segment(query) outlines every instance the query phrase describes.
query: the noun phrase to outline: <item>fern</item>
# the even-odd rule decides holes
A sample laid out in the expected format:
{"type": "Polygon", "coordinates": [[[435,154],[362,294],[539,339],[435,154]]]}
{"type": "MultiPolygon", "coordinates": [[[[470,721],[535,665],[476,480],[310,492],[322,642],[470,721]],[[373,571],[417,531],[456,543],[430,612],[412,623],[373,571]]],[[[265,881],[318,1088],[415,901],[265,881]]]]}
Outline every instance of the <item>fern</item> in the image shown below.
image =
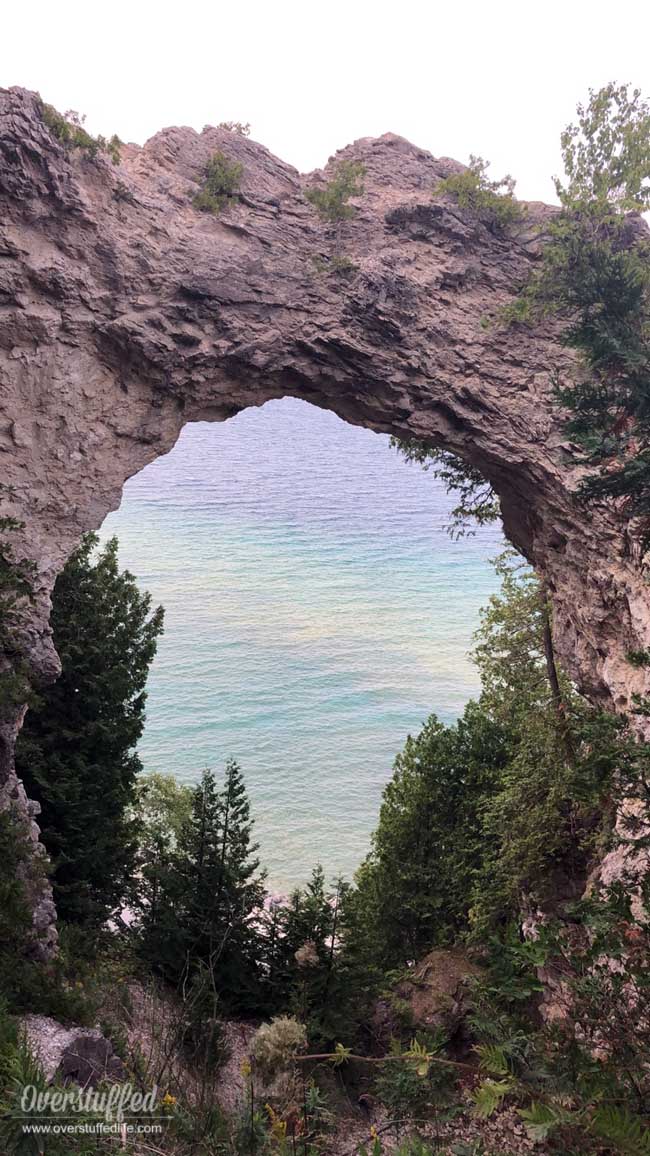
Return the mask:
{"type": "Polygon", "coordinates": [[[510,1073],[510,1068],[504,1047],[498,1044],[487,1043],[478,1046],[474,1049],[479,1057],[481,1068],[493,1076],[508,1076],[510,1073]]]}
{"type": "Polygon", "coordinates": [[[639,1118],[629,1113],[626,1109],[613,1106],[604,1106],[597,1109],[590,1122],[590,1130],[594,1135],[610,1144],[623,1156],[650,1156],[650,1133],[639,1118]]]}
{"type": "Polygon", "coordinates": [[[574,1122],[574,1116],[561,1107],[548,1104],[533,1103],[530,1108],[519,1110],[519,1115],[524,1123],[529,1136],[534,1142],[543,1142],[558,1126],[574,1122]]]}
{"type": "Polygon", "coordinates": [[[489,1117],[498,1109],[505,1097],[513,1091],[515,1086],[513,1080],[493,1080],[489,1078],[481,1083],[473,1093],[474,1104],[472,1110],[472,1115],[478,1118],[485,1119],[489,1117]]]}

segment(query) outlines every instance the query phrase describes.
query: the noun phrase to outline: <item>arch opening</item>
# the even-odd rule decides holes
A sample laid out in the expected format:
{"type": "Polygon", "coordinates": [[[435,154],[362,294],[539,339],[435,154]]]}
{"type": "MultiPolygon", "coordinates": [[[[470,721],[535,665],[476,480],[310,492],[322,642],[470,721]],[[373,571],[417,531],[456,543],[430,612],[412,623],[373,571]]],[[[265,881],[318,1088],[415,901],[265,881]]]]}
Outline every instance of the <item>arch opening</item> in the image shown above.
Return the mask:
{"type": "MultiPolygon", "coordinates": [[[[2,511],[21,525],[13,537],[16,552],[35,564],[34,593],[5,664],[24,663],[36,684],[56,677],[57,663],[48,626],[49,596],[57,573],[85,530],[96,529],[119,503],[123,482],[172,447],[185,423],[208,418],[219,420],[287,393],[329,408],[351,423],[446,448],[482,470],[500,497],[506,532],[541,573],[553,601],[557,656],[584,693],[612,709],[626,710],[648,690],[648,671],[630,664],[629,653],[647,648],[650,636],[647,578],[622,514],[611,504],[585,510],[574,497],[581,477],[553,396],[552,374],[571,368],[571,357],[553,324],[507,329],[489,323],[525,282],[537,259],[550,208],[530,204],[517,237],[497,237],[466,213],[431,201],[435,186],[458,167],[392,135],[358,141],[340,154],[365,166],[364,195],[336,237],[314,212],[304,192],[324,174],[302,176],[254,142],[215,128],[163,130],[142,147],[128,146],[118,167],[72,154],[47,128],[35,93],[0,89],[3,308],[0,341],[0,448],[3,470],[2,511]],[[241,199],[220,218],[197,212],[191,201],[198,177],[217,148],[242,165],[241,199]],[[345,275],[319,272],[336,243],[346,259],[345,275]]],[[[0,787],[4,799],[18,795],[12,745],[24,712],[19,703],[0,724],[0,787]]]]}
{"type": "Polygon", "coordinates": [[[458,543],[445,532],[451,503],[441,482],[398,457],[387,437],[344,423],[335,415],[293,397],[245,410],[226,423],[186,425],[175,448],[128,482],[120,509],[105,520],[100,537],[118,536],[121,560],[166,610],[166,627],[149,680],[147,723],[139,751],[146,771],[170,771],[182,782],[196,782],[203,767],[236,757],[244,769],[256,819],[256,833],[272,885],[284,890],[304,882],[315,861],[322,862],[328,874],[351,877],[366,851],[393,760],[409,733],[416,733],[433,711],[445,722],[454,720],[479,687],[468,653],[481,608],[498,584],[488,560],[504,546],[500,530],[493,525],[458,543]]]}

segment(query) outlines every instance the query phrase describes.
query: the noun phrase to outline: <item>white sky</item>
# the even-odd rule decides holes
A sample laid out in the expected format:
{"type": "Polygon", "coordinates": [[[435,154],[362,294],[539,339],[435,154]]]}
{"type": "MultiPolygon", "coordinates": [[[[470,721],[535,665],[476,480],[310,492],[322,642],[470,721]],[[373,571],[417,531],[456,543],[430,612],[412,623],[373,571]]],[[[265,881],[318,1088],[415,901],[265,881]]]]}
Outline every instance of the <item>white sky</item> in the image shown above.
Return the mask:
{"type": "Polygon", "coordinates": [[[492,160],[494,177],[508,170],[517,178],[520,197],[552,200],[551,175],[560,169],[558,135],[589,88],[611,80],[630,81],[650,96],[650,4],[641,0],[550,0],[534,3],[512,0],[372,3],[368,0],[266,0],[169,3],[164,0],[117,0],[100,5],[92,0],[12,0],[4,0],[0,36],[0,85],[31,87],[63,111],[71,107],[87,114],[88,129],[141,143],[160,128],[176,123],[195,127],[230,119],[252,122],[252,136],[303,171],[322,166],[332,152],[359,137],[394,131],[435,153],[466,161],[471,151],[492,160]]]}

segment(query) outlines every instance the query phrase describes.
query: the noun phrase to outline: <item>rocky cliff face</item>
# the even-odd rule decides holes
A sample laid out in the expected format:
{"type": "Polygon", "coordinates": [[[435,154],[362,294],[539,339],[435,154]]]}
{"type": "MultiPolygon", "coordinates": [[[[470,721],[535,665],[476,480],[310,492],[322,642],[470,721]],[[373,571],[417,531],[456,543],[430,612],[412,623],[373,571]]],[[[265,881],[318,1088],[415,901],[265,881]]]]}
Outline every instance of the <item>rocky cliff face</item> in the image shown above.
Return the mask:
{"type": "MultiPolygon", "coordinates": [[[[628,650],[650,644],[650,609],[646,582],[622,519],[613,510],[580,510],[573,496],[579,479],[551,394],[550,372],[567,368],[568,359],[551,326],[534,330],[488,327],[483,320],[513,296],[539,256],[540,232],[552,209],[530,204],[526,223],[501,239],[452,204],[433,203],[431,193],[439,179],[460,168],[392,135],[359,141],[339,154],[366,165],[365,192],[336,238],[304,198],[305,188],[324,179],[328,171],[303,177],[259,145],[220,129],[167,128],[142,147],[124,147],[120,165],[64,148],[44,125],[34,93],[0,89],[0,452],[3,510],[25,523],[14,536],[16,552],[37,564],[36,596],[20,641],[35,680],[54,678],[58,666],[48,627],[49,595],[56,573],[81,535],[119,504],[123,481],[173,445],[185,421],[226,419],[240,409],[288,394],[328,408],[353,423],[446,447],[480,468],[501,496],[506,533],[546,577],[555,603],[556,645],[564,664],[588,695],[622,710],[648,677],[625,660],[628,650]],[[218,217],[197,211],[191,202],[207,160],[217,148],[243,165],[242,197],[218,217]],[[346,273],[321,271],[335,248],[355,266],[346,273]]],[[[12,792],[12,742],[19,719],[4,722],[0,770],[7,791],[12,792]]]]}

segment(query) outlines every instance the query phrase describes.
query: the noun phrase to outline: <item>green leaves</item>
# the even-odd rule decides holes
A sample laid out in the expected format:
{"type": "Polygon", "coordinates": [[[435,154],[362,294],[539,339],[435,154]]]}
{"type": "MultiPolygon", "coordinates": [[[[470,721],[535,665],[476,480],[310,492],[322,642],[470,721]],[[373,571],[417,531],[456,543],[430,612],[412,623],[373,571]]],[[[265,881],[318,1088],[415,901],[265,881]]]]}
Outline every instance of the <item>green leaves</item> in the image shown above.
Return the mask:
{"type": "Polygon", "coordinates": [[[626,1109],[612,1105],[598,1107],[592,1116],[589,1129],[596,1137],[612,1145],[621,1156],[650,1156],[650,1132],[640,1120],[626,1109]]]}
{"type": "Polygon", "coordinates": [[[650,106],[641,96],[640,90],[611,82],[597,91],[590,89],[588,103],[577,106],[578,122],[567,126],[560,138],[567,185],[555,178],[556,190],[563,204],[570,207],[584,201],[616,206],[619,211],[642,210],[650,206],[650,106]]]}
{"type": "Polygon", "coordinates": [[[490,163],[477,156],[471,156],[469,165],[463,172],[452,175],[440,181],[433,194],[436,200],[441,196],[450,196],[460,208],[469,210],[493,232],[498,233],[504,232],[523,217],[523,210],[514,197],[515,182],[509,174],[497,181],[490,180],[487,174],[490,163]]]}
{"type": "Polygon", "coordinates": [[[514,1081],[506,1079],[498,1080],[487,1078],[472,1093],[473,1104],[472,1115],[478,1118],[485,1119],[490,1117],[501,1105],[503,1101],[515,1088],[514,1081]]]}
{"type": "Polygon", "coordinates": [[[485,1071],[494,1076],[506,1076],[510,1074],[510,1065],[504,1049],[501,1045],[493,1044],[487,1044],[477,1045],[474,1049],[479,1058],[481,1068],[485,1071]]]}
{"type": "Polygon", "coordinates": [[[42,119],[54,137],[70,150],[80,149],[93,159],[101,153],[106,153],[114,164],[119,164],[122,142],[115,133],[108,139],[101,135],[94,137],[84,128],[85,116],[71,110],[62,115],[51,105],[41,102],[40,109],[42,119]]]}
{"type": "Polygon", "coordinates": [[[241,163],[230,160],[221,150],[217,150],[211,157],[205,167],[201,189],[193,196],[193,205],[200,210],[217,214],[236,200],[239,196],[243,167],[241,163]]]}
{"type": "Polygon", "coordinates": [[[490,1073],[489,1077],[483,1080],[472,1093],[473,1102],[472,1115],[481,1118],[489,1118],[500,1106],[505,1097],[515,1090],[516,1083],[511,1074],[511,1068],[504,1046],[496,1044],[483,1044],[474,1048],[480,1059],[480,1066],[483,1071],[490,1073]]]}
{"type": "Polygon", "coordinates": [[[351,1054],[351,1048],[345,1046],[338,1042],[335,1046],[334,1055],[332,1062],[335,1067],[340,1067],[348,1061],[351,1054]]]}
{"type": "Polygon", "coordinates": [[[561,1125],[574,1122],[574,1115],[561,1107],[557,1107],[547,1103],[533,1103],[530,1108],[520,1109],[518,1113],[525,1125],[530,1138],[537,1143],[544,1142],[555,1129],[561,1125]]]}
{"type": "Polygon", "coordinates": [[[316,209],[320,217],[328,223],[336,223],[351,217],[355,208],[349,204],[350,198],[362,196],[364,188],[363,180],[366,168],[361,163],[350,160],[343,160],[334,165],[334,175],[324,188],[309,188],[304,195],[316,209]]]}
{"type": "Polygon", "coordinates": [[[411,1042],[409,1049],[403,1055],[413,1062],[417,1075],[423,1078],[429,1074],[433,1053],[428,1051],[415,1037],[411,1042]]]}

